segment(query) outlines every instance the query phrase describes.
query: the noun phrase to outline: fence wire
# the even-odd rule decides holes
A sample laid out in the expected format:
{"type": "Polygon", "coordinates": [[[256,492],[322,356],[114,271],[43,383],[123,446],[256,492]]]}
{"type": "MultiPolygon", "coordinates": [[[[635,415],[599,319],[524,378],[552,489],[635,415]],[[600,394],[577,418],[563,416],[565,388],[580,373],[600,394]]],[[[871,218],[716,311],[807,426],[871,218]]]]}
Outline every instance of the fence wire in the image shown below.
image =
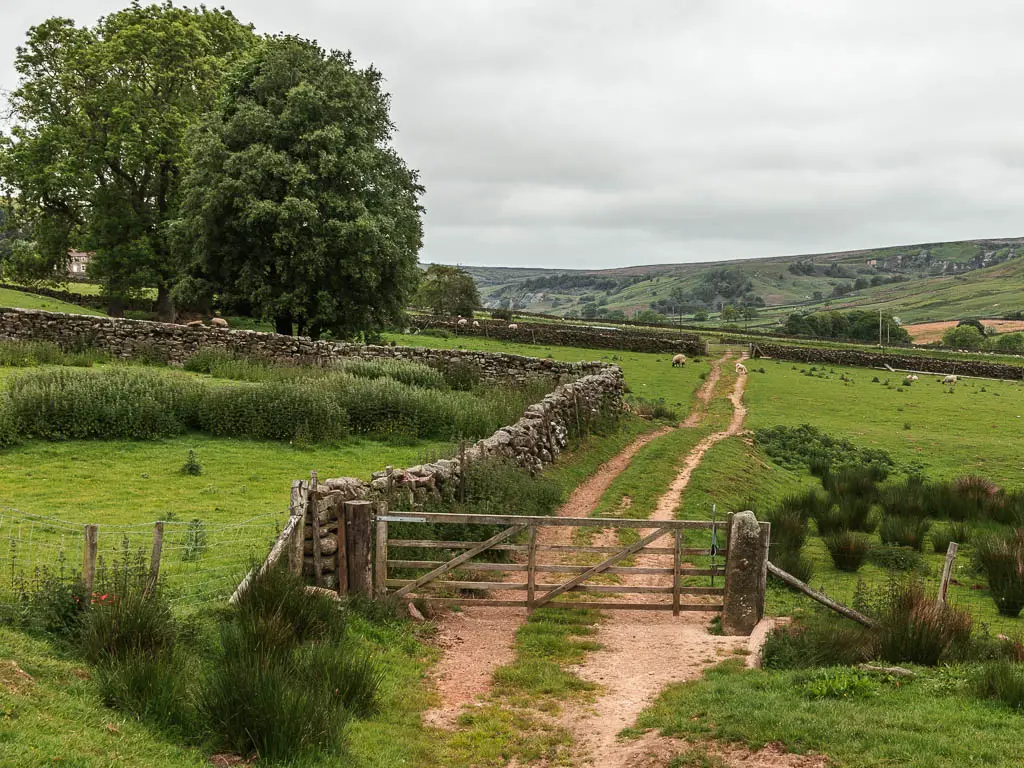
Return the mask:
{"type": "MultiPolygon", "coordinates": [[[[159,584],[171,603],[184,610],[227,599],[252,565],[262,560],[287,521],[290,512],[286,510],[254,516],[236,523],[211,523],[197,519],[164,521],[159,573],[159,584]]],[[[68,583],[80,578],[83,571],[84,525],[54,518],[23,513],[14,509],[0,508],[0,605],[10,605],[56,582],[68,583]]],[[[150,569],[156,521],[138,524],[99,524],[95,583],[99,586],[124,569],[145,570],[150,569]]]]}

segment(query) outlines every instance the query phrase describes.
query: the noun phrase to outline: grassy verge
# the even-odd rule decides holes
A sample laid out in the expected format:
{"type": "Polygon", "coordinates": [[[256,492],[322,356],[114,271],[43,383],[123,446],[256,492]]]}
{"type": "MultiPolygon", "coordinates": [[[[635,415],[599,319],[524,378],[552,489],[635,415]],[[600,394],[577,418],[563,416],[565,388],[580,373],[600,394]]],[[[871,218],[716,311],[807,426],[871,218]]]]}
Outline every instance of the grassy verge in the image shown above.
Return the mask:
{"type": "Polygon", "coordinates": [[[104,312],[68,303],[60,300],[15,290],[0,288],[0,307],[46,310],[46,311],[99,316],[103,316],[104,312]]]}
{"type": "Polygon", "coordinates": [[[638,720],[637,729],[657,728],[665,735],[736,742],[755,750],[776,741],[793,753],[826,753],[836,764],[853,768],[875,768],[886,765],[926,767],[946,765],[1018,766],[1024,758],[1024,741],[1020,737],[1020,715],[1001,705],[955,694],[959,684],[954,670],[921,671],[919,677],[909,682],[880,682],[863,695],[840,698],[814,698],[804,693],[807,672],[769,672],[741,670],[741,662],[730,661],[708,672],[702,680],[669,687],[638,720]]]}

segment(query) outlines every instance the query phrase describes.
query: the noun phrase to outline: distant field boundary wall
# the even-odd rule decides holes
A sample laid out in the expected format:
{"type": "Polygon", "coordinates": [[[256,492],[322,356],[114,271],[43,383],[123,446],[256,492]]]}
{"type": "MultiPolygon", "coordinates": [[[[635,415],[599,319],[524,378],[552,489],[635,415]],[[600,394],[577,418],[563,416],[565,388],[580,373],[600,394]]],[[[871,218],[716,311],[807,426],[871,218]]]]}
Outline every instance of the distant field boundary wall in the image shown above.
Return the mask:
{"type": "Polygon", "coordinates": [[[459,326],[458,321],[448,318],[430,318],[423,321],[423,327],[449,331],[456,335],[493,338],[518,343],[530,343],[598,349],[611,349],[635,352],[700,355],[708,354],[708,343],[698,334],[653,335],[625,329],[617,330],[603,330],[570,324],[514,322],[478,319],[479,326],[475,328],[469,320],[466,325],[459,326]]]}
{"type": "Polygon", "coordinates": [[[952,360],[928,357],[923,355],[902,355],[882,352],[876,353],[853,350],[812,347],[798,347],[758,342],[751,345],[751,357],[765,357],[803,363],[818,363],[873,368],[889,367],[898,370],[912,370],[945,375],[952,374],[997,379],[1024,380],[1024,366],[975,360],[952,360]]]}
{"type": "MultiPolygon", "coordinates": [[[[45,287],[33,287],[4,283],[0,283],[0,288],[22,292],[51,298],[84,307],[106,311],[109,303],[108,297],[101,295],[89,295],[45,287]]],[[[156,301],[151,299],[137,298],[128,298],[123,300],[123,309],[132,311],[151,312],[156,312],[156,301]]]]}
{"type": "Polygon", "coordinates": [[[0,340],[52,342],[66,349],[95,349],[121,359],[146,359],[181,365],[200,350],[213,349],[275,362],[321,365],[353,358],[367,360],[401,360],[426,364],[443,371],[455,366],[471,365],[483,380],[503,383],[539,377],[570,381],[611,371],[621,378],[618,367],[600,361],[571,363],[504,353],[342,343],[245,330],[223,329],[22,309],[0,308],[0,340]]]}

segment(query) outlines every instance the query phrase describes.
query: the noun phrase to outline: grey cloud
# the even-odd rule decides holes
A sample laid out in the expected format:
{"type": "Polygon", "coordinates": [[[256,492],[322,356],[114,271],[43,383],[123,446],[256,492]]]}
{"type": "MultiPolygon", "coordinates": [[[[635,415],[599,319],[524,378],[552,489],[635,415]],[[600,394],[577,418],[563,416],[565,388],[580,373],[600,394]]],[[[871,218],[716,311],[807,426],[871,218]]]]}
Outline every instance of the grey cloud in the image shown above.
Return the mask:
{"type": "MultiPolygon", "coordinates": [[[[673,261],[739,258],[960,238],[1020,235],[1018,211],[1024,206],[1024,150],[1020,136],[1024,107],[1019,98],[1024,62],[1018,51],[1024,6],[1016,2],[963,3],[946,0],[719,1],[509,0],[330,2],[326,0],[237,0],[226,5],[263,32],[285,31],[316,38],[326,47],[351,49],[361,63],[374,63],[385,75],[392,98],[398,149],[421,174],[428,191],[424,259],[456,263],[594,268],[673,261]]],[[[59,13],[87,23],[121,4],[101,0],[42,0],[32,5],[0,8],[0,48],[10,59],[28,24],[59,13]]],[[[13,69],[0,60],[0,87],[14,85],[13,69]]]]}

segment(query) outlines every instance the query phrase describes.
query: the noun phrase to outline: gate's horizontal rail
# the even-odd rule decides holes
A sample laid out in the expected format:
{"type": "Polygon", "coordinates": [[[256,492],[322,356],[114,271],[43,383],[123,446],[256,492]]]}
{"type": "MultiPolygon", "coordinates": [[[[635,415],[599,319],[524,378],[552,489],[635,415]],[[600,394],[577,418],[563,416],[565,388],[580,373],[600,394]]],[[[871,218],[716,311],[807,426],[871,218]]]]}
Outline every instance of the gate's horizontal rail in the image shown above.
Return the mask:
{"type": "MultiPolygon", "coordinates": [[[[600,593],[605,594],[625,593],[642,594],[673,594],[674,590],[672,586],[654,586],[604,585],[582,584],[570,588],[565,591],[600,593]]],[[[451,580],[432,582],[438,586],[456,589],[489,591],[493,590],[520,591],[528,589],[528,583],[461,581],[451,580]]],[[[682,587],[678,590],[680,594],[724,594],[724,588],[710,587],[682,587]]],[[[386,587],[403,587],[414,582],[401,579],[387,579],[385,583],[386,587]]],[[[535,590],[548,591],[563,586],[560,584],[535,584],[535,590]]]]}
{"type": "Polygon", "coordinates": [[[378,516],[378,520],[388,522],[487,524],[513,526],[627,528],[652,529],[656,528],[669,530],[684,529],[710,529],[717,525],[724,529],[723,525],[708,521],[676,520],[661,520],[655,521],[639,519],[609,518],[583,518],[505,515],[483,515],[440,513],[405,513],[378,516]]]}
{"type": "MultiPolygon", "coordinates": [[[[530,568],[529,564],[480,562],[476,563],[467,562],[453,570],[472,571],[528,572],[530,568]]],[[[675,572],[673,568],[635,567],[611,567],[606,569],[601,573],[647,575],[669,575],[675,572]]],[[[581,565],[535,565],[533,571],[549,573],[579,573],[588,570],[589,566],[581,565]]],[[[419,560],[395,560],[387,560],[388,567],[428,568],[440,565],[443,561],[419,560]]],[[[696,575],[696,569],[684,568],[679,569],[682,576],[696,575]]]]}
{"type": "MultiPolygon", "coordinates": [[[[397,539],[389,539],[387,543],[389,547],[403,548],[450,549],[468,549],[480,542],[397,539]]],[[[623,547],[606,546],[545,545],[537,543],[535,550],[574,553],[613,553],[619,551],[623,547]]],[[[511,551],[520,551],[525,552],[529,550],[529,545],[505,544],[499,544],[489,548],[490,550],[511,551]]],[[[652,547],[643,549],[645,554],[673,555],[675,551],[672,547],[652,547]]],[[[709,555],[709,548],[680,548],[680,555],[709,555]]],[[[727,556],[727,548],[721,548],[717,550],[717,556],[727,556]]]]}
{"type": "MultiPolygon", "coordinates": [[[[616,610],[668,611],[674,610],[708,612],[721,612],[723,608],[722,603],[706,604],[682,604],[675,606],[669,603],[592,602],[572,600],[574,601],[549,601],[545,607],[568,608],[584,608],[616,610]]],[[[427,603],[439,605],[456,605],[462,607],[482,606],[487,607],[515,607],[528,608],[527,602],[522,600],[472,599],[432,597],[424,597],[427,603]]]]}

